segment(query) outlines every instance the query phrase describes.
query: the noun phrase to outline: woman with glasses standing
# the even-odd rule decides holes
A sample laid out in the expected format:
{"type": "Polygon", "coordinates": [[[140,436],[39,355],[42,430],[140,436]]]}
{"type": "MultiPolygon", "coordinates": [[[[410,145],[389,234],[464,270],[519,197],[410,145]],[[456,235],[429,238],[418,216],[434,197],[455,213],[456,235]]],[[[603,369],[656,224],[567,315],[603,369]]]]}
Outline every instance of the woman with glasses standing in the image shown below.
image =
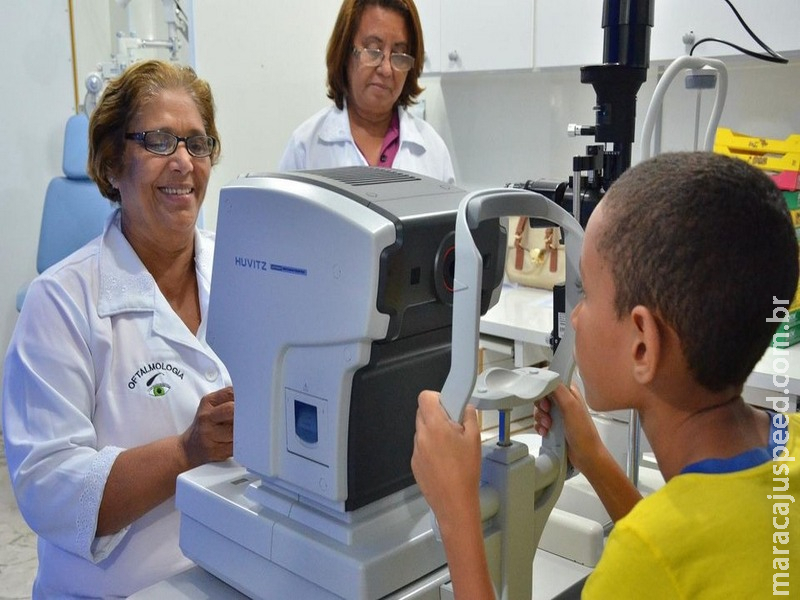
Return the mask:
{"type": "Polygon", "coordinates": [[[39,565],[32,598],[122,598],[193,565],[179,549],[179,514],[173,500],[178,474],[200,464],[228,459],[232,453],[233,395],[228,372],[205,340],[214,236],[195,227],[211,169],[220,154],[211,89],[192,69],[160,61],[136,62],[109,84],[89,122],[89,171],[103,195],[120,206],[110,217],[103,234],[42,274],[31,285],[6,357],[3,390],[3,430],[12,485],[23,516],[38,536],[39,565]]]}
{"type": "Polygon", "coordinates": [[[412,115],[407,109],[422,91],[418,81],[424,62],[424,42],[419,16],[413,0],[344,0],[327,47],[327,94],[335,104],[322,110],[298,127],[292,135],[279,165],[280,170],[316,169],[358,165],[382,166],[415,172],[449,182],[454,182],[454,173],[448,149],[441,138],[427,122],[412,115]]]}

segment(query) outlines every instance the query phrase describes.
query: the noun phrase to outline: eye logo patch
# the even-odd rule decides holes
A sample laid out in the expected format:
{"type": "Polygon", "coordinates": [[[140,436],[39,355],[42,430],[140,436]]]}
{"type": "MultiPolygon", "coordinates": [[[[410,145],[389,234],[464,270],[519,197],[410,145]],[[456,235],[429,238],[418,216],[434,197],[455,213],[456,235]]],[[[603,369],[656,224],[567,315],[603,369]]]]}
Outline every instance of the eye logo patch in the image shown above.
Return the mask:
{"type": "Polygon", "coordinates": [[[162,398],[168,395],[173,388],[177,384],[184,379],[184,371],[180,367],[170,363],[158,362],[153,362],[140,367],[129,379],[127,386],[131,391],[135,391],[138,387],[143,390],[148,396],[156,398],[162,398]]]}
{"type": "Polygon", "coordinates": [[[154,397],[162,397],[167,395],[171,388],[171,387],[168,383],[161,381],[155,381],[159,376],[163,377],[163,373],[159,372],[148,380],[146,383],[148,394],[154,397]]]}

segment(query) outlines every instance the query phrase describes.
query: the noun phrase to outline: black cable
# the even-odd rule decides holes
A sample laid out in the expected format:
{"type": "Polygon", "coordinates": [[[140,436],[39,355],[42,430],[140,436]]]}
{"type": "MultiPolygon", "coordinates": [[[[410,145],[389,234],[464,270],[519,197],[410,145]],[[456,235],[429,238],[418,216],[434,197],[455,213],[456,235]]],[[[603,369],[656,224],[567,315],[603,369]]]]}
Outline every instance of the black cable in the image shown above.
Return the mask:
{"type": "Polygon", "coordinates": [[[788,59],[775,52],[768,46],[754,33],[741,16],[730,0],[724,0],[731,9],[745,30],[758,44],[767,53],[764,54],[748,50],[730,42],[716,38],[710,37],[699,40],[694,44],[689,52],[689,56],[693,54],[695,48],[705,42],[717,42],[729,46],[738,50],[744,54],[764,61],[784,64],[788,63],[788,59]]]}
{"type": "Polygon", "coordinates": [[[689,53],[691,55],[696,47],[700,44],[706,42],[717,42],[732,47],[749,56],[770,62],[785,64],[789,60],[775,53],[767,54],[763,54],[746,49],[727,41],[716,38],[703,38],[695,43],[689,53]]]}

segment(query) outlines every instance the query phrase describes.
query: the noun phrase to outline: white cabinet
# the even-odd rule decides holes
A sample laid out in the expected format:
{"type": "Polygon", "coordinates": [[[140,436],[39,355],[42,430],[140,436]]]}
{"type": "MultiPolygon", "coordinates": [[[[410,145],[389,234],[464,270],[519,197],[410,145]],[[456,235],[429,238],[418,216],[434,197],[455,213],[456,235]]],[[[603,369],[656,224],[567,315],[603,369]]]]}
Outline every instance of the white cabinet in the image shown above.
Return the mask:
{"type": "Polygon", "coordinates": [[[603,45],[602,13],[604,0],[535,0],[534,62],[537,68],[547,68],[569,66],[579,66],[602,63],[603,45]]]}
{"type": "MultiPolygon", "coordinates": [[[[744,29],[728,5],[722,0],[705,1],[689,0],[656,0],[655,11],[655,24],[651,36],[651,60],[669,60],[686,53],[682,40],[684,34],[693,30],[696,40],[709,37],[719,38],[756,52],[764,52],[744,29]]],[[[796,52],[800,47],[800,2],[781,0],[733,0],[733,4],[746,23],[764,43],[778,53],[796,52]]],[[[728,46],[713,42],[700,44],[693,55],[725,58],[733,56],[744,57],[741,52],[728,46]]]]}
{"type": "Polygon", "coordinates": [[[441,73],[441,0],[416,0],[416,4],[422,25],[425,48],[425,56],[423,68],[423,74],[441,73]]]}
{"type": "Polygon", "coordinates": [[[489,2],[485,0],[418,0],[417,5],[422,22],[426,48],[426,59],[424,70],[425,74],[483,71],[533,69],[534,0],[496,0],[489,2]]]}
{"type": "MultiPolygon", "coordinates": [[[[603,42],[602,15],[604,0],[535,0],[534,62],[537,68],[542,68],[601,64],[603,60],[603,42]]],[[[724,0],[654,0],[654,25],[651,31],[650,61],[670,61],[687,52],[682,39],[684,34],[693,32],[697,40],[708,37],[719,38],[751,50],[761,52],[760,48],[744,29],[724,0]]],[[[797,52],[800,48],[798,29],[800,22],[800,2],[781,0],[734,0],[733,4],[748,25],[766,44],[779,53],[797,52]]],[[[695,50],[694,55],[725,58],[735,56],[744,57],[739,51],[725,45],[709,42],[701,45],[695,50]]]]}

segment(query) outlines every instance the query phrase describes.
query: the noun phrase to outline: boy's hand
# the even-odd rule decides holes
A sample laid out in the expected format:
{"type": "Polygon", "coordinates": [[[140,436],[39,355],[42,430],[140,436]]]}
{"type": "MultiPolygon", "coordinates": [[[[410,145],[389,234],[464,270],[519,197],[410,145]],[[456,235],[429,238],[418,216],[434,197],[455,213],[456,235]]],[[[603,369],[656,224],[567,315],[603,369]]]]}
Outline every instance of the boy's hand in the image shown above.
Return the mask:
{"type": "Polygon", "coordinates": [[[452,421],[440,403],[439,393],[426,391],[419,394],[414,449],[411,464],[415,478],[437,519],[444,546],[455,597],[465,600],[473,598],[483,600],[496,597],[486,559],[481,523],[479,493],[481,462],[481,442],[475,406],[466,405],[462,424],[452,421]]]}
{"type": "Polygon", "coordinates": [[[610,517],[615,522],[625,516],[641,498],[641,494],[632,484],[603,443],[579,391],[574,385],[569,390],[561,384],[552,395],[538,402],[535,413],[536,429],[542,436],[547,435],[552,424],[550,413],[554,401],[563,414],[569,461],[582,473],[593,487],[610,517]]]}
{"type": "Polygon", "coordinates": [[[568,389],[562,384],[549,396],[538,402],[534,411],[535,427],[538,433],[544,437],[548,434],[552,423],[550,411],[554,401],[562,413],[564,421],[569,460],[579,471],[584,472],[588,461],[597,456],[598,452],[606,450],[604,446],[586,405],[578,389],[574,384],[568,389]]]}
{"type": "Polygon", "coordinates": [[[464,414],[463,425],[452,421],[440,403],[439,394],[435,392],[425,391],[419,395],[413,456],[411,462],[412,470],[420,488],[437,517],[442,528],[448,525],[445,521],[448,516],[461,514],[463,510],[471,511],[477,501],[481,466],[480,434],[475,406],[467,405],[464,414]]]}

